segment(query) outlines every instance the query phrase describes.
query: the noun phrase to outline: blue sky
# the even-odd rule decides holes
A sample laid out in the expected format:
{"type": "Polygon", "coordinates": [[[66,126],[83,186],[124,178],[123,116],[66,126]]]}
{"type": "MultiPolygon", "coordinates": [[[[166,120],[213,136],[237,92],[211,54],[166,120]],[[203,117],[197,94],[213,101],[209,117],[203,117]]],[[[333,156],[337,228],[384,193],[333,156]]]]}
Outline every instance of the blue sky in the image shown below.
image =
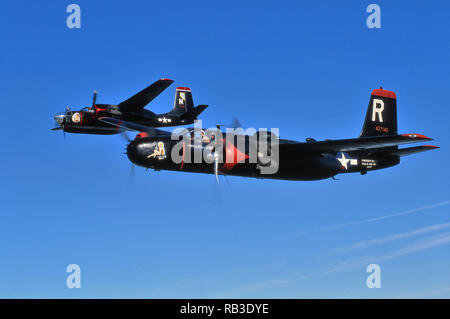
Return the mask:
{"type": "Polygon", "coordinates": [[[195,297],[278,298],[336,298],[450,297],[450,245],[449,150],[448,131],[450,74],[448,24],[448,1],[419,2],[401,1],[377,1],[381,8],[381,29],[369,29],[365,26],[367,1],[322,1],[314,3],[267,1],[218,2],[214,1],[125,1],[77,1],[81,8],[82,28],[76,31],[65,26],[67,2],[30,2],[5,2],[0,12],[2,129],[0,243],[0,297],[63,298],[195,297]],[[201,116],[206,127],[238,117],[245,127],[279,127],[281,137],[302,140],[308,136],[318,139],[356,137],[360,131],[371,91],[380,86],[396,92],[398,99],[399,133],[421,133],[434,138],[439,150],[404,158],[399,166],[361,176],[348,174],[338,181],[292,182],[228,177],[229,184],[222,180],[218,201],[213,176],[136,169],[134,184],[128,185],[130,164],[123,152],[125,142],[118,136],[93,136],[68,134],[65,143],[61,132],[53,132],[53,114],[69,106],[73,108],[90,106],[93,89],[99,92],[98,103],[118,103],[163,76],[176,82],[146,108],[163,113],[172,106],[175,86],[191,86],[195,103],[211,105],[201,116]],[[82,272],[82,289],[66,288],[66,265],[79,264],[82,272]],[[377,262],[381,267],[381,289],[366,288],[366,265],[377,262]]]}

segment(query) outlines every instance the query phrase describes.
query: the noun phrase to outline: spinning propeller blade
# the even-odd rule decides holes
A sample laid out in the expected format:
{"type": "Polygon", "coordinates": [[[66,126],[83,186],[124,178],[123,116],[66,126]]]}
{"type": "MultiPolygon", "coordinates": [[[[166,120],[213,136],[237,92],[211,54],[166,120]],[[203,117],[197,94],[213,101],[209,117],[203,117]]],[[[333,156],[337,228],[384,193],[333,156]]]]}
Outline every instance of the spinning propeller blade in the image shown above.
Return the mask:
{"type": "Polygon", "coordinates": [[[129,187],[130,185],[131,187],[134,182],[135,170],[135,165],[133,164],[131,164],[130,169],[128,180],[129,187]]]}
{"type": "Polygon", "coordinates": [[[242,126],[238,118],[236,117],[234,117],[232,123],[231,127],[235,129],[240,128],[242,128],[242,126]]]}
{"type": "Polygon", "coordinates": [[[219,171],[218,155],[215,151],[214,156],[214,172],[216,179],[217,184],[219,184],[219,175],[218,177],[219,171]]]}
{"type": "Polygon", "coordinates": [[[95,90],[94,90],[93,94],[93,98],[92,107],[93,107],[95,106],[98,92],[95,90]]]}

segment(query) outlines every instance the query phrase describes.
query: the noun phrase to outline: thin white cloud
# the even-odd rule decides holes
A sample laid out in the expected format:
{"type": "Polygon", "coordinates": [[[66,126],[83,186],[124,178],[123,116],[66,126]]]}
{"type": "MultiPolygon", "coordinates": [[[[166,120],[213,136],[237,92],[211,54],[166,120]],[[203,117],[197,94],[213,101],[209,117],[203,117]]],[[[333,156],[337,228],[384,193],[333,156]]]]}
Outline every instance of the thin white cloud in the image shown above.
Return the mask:
{"type": "MultiPolygon", "coordinates": [[[[288,277],[262,280],[261,281],[251,282],[236,286],[226,291],[210,295],[209,298],[228,298],[231,296],[234,298],[246,297],[249,295],[254,295],[255,292],[268,289],[291,285],[304,279],[319,276],[323,276],[354,269],[365,269],[366,266],[372,263],[379,263],[390,260],[406,255],[422,251],[450,243],[450,232],[446,232],[425,239],[383,255],[373,256],[367,256],[360,258],[349,259],[331,266],[327,269],[308,274],[294,274],[288,277]]],[[[446,290],[434,292],[441,294],[446,293],[446,290]]]]}
{"type": "Polygon", "coordinates": [[[391,260],[402,256],[418,252],[436,247],[450,243],[450,232],[446,232],[428,238],[423,240],[393,251],[389,253],[380,255],[372,256],[366,256],[358,258],[355,258],[340,262],[336,264],[321,272],[322,275],[326,275],[339,272],[360,268],[372,263],[380,264],[385,261],[391,260]]]}
{"type": "Polygon", "coordinates": [[[384,244],[397,240],[408,238],[441,230],[445,229],[450,228],[450,222],[446,223],[437,224],[417,229],[410,231],[387,236],[365,241],[361,241],[348,246],[340,247],[332,250],[325,254],[334,254],[350,252],[358,249],[362,249],[384,244]]]}
{"type": "Polygon", "coordinates": [[[395,213],[373,218],[369,219],[339,224],[328,226],[320,227],[315,229],[296,232],[290,233],[286,236],[297,236],[312,233],[343,228],[351,226],[359,225],[378,221],[395,217],[400,216],[407,215],[427,210],[438,207],[445,206],[450,204],[450,200],[445,201],[433,204],[421,206],[416,208],[395,213]]]}

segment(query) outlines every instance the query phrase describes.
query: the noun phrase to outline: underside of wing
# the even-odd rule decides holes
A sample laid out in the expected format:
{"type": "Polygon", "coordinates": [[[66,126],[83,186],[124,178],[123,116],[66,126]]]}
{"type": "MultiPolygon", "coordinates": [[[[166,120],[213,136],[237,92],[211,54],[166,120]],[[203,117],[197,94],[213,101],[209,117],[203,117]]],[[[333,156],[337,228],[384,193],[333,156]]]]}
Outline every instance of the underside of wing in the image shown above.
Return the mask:
{"type": "Polygon", "coordinates": [[[140,124],[121,120],[113,118],[103,117],[102,117],[98,119],[98,120],[104,123],[119,127],[125,130],[139,132],[146,132],[151,136],[171,136],[171,132],[166,131],[147,126],[140,124]]]}
{"type": "Polygon", "coordinates": [[[149,103],[161,93],[169,86],[173,83],[173,80],[167,79],[160,79],[149,86],[128,99],[122,102],[118,105],[121,111],[128,112],[137,112],[141,110],[149,103]]]}
{"type": "Polygon", "coordinates": [[[403,134],[399,135],[366,137],[348,139],[305,142],[296,142],[288,140],[280,140],[280,148],[291,151],[298,151],[304,153],[316,153],[339,152],[343,152],[364,151],[374,149],[378,149],[396,146],[404,144],[427,141],[433,140],[432,139],[420,134],[403,134]]]}

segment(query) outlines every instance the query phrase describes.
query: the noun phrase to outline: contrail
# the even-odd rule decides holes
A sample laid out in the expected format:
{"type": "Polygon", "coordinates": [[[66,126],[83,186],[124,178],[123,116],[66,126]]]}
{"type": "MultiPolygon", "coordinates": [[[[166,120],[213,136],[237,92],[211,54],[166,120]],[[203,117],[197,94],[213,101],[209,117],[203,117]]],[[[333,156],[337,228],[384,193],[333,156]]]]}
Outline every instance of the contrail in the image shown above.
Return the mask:
{"type": "Polygon", "coordinates": [[[303,235],[305,234],[318,232],[322,231],[338,229],[346,227],[351,226],[369,223],[391,218],[399,216],[411,214],[430,209],[438,207],[445,206],[450,204],[450,200],[445,201],[429,205],[426,205],[412,209],[391,214],[373,218],[369,219],[351,222],[334,225],[322,227],[315,229],[297,232],[286,234],[289,236],[303,235]]]}

